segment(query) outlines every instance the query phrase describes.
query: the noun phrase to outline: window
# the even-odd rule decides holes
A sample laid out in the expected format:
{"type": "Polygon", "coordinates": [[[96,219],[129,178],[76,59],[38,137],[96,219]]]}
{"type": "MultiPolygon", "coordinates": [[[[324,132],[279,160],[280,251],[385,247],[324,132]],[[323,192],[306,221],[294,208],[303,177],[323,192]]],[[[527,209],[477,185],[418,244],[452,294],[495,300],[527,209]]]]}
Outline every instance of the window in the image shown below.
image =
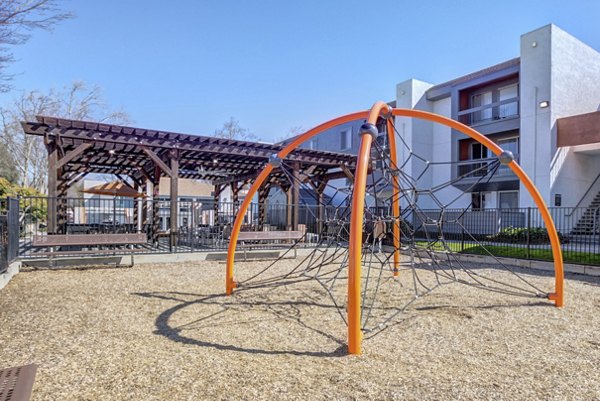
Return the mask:
{"type": "MultiPolygon", "coordinates": [[[[496,143],[504,150],[510,151],[515,156],[515,160],[518,160],[519,148],[519,138],[517,137],[510,138],[500,139],[496,143]]],[[[498,170],[498,174],[509,175],[513,174],[509,167],[505,165],[501,165],[498,170]]]]}
{"type": "Polygon", "coordinates": [[[560,194],[555,194],[555,197],[554,206],[560,207],[562,204],[562,195],[560,194]]]}
{"type": "MultiPolygon", "coordinates": [[[[480,93],[472,95],[471,100],[471,108],[475,108],[492,104],[492,94],[491,90],[486,92],[480,93]]],[[[473,113],[473,123],[486,120],[492,120],[492,109],[493,108],[489,107],[473,113]]]]}
{"type": "Polygon", "coordinates": [[[485,87],[477,87],[466,89],[459,93],[460,121],[467,124],[484,124],[507,118],[519,117],[519,85],[516,77],[512,77],[501,82],[492,82],[485,87]]]}
{"type": "Polygon", "coordinates": [[[519,152],[519,138],[517,137],[511,137],[513,138],[498,139],[497,143],[503,150],[507,150],[513,153],[513,155],[517,156],[519,152]]]}
{"type": "Polygon", "coordinates": [[[516,116],[518,115],[518,101],[516,100],[518,97],[518,84],[512,84],[498,89],[499,97],[500,102],[511,99],[516,99],[512,102],[506,103],[499,106],[498,110],[498,114],[499,118],[506,118],[516,116]]]}
{"type": "Polygon", "coordinates": [[[318,140],[316,139],[311,139],[309,142],[309,149],[314,150],[318,149],[318,140]]]}
{"type": "Polygon", "coordinates": [[[351,134],[352,131],[349,129],[340,132],[340,149],[343,150],[347,150],[351,149],[352,145],[351,134]]]}
{"type": "Polygon", "coordinates": [[[472,193],[471,194],[471,208],[474,210],[480,210],[485,208],[485,206],[486,194],[482,192],[474,192],[472,193]]]}
{"type": "Polygon", "coordinates": [[[518,208],[519,202],[519,191],[503,191],[498,193],[498,205],[500,209],[514,209],[518,208]]]}
{"type": "Polygon", "coordinates": [[[487,152],[488,151],[486,147],[480,143],[476,142],[478,143],[472,143],[471,146],[471,159],[473,160],[484,159],[488,157],[487,152]]]}

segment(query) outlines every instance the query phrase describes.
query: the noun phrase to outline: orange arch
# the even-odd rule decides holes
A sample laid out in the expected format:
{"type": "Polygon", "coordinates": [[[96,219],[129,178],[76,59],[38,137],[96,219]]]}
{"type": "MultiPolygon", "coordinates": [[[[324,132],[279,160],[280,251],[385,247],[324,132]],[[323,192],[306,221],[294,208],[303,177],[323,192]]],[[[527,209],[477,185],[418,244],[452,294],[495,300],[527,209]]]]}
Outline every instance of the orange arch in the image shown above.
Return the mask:
{"type": "MultiPolygon", "coordinates": [[[[555,273],[555,292],[548,295],[549,299],[554,301],[557,307],[562,307],[564,304],[564,271],[562,251],[560,245],[559,236],[547,206],[534,184],[517,162],[513,160],[507,165],[517,176],[527,189],[539,210],[548,232],[549,237],[553,254],[555,273]]],[[[476,140],[485,146],[498,157],[503,151],[501,148],[488,138],[475,130],[461,123],[446,117],[432,113],[423,111],[408,109],[393,109],[391,113],[395,116],[403,116],[423,119],[442,124],[459,131],[476,140]]]]}
{"type": "MultiPolygon", "coordinates": [[[[370,154],[373,137],[369,135],[362,135],[355,174],[350,233],[349,253],[348,312],[348,345],[350,354],[359,354],[361,350],[360,304],[362,235],[362,224],[364,216],[364,205],[367,173],[370,160],[370,154]]],[[[476,140],[498,156],[504,151],[488,138],[469,127],[449,118],[429,112],[409,109],[391,109],[384,102],[377,102],[370,110],[350,114],[331,120],[312,129],[297,138],[278,153],[278,157],[282,159],[303,143],[323,131],[343,123],[367,117],[367,122],[374,125],[382,112],[391,112],[393,116],[399,116],[417,118],[435,122],[457,130],[476,140]]],[[[562,253],[556,228],[546,205],[533,183],[522,169],[514,160],[507,165],[523,183],[540,211],[548,232],[554,259],[555,277],[555,292],[548,295],[558,308],[564,306],[564,275],[562,253]]],[[[268,163],[255,180],[239,209],[233,228],[228,249],[226,272],[226,292],[229,296],[235,287],[234,274],[234,260],[238,235],[246,212],[254,195],[274,168],[268,163]]],[[[393,136],[393,128],[388,120],[388,135],[393,136]]],[[[394,253],[395,268],[399,260],[399,253],[394,253]]],[[[393,214],[399,209],[399,205],[393,205],[393,214]]],[[[390,137],[390,151],[395,140],[390,137]]],[[[396,192],[398,182],[394,180],[394,189],[396,192]]],[[[393,146],[393,158],[397,157],[393,146]]],[[[394,231],[400,228],[394,224],[394,231]]],[[[393,236],[399,240],[399,234],[393,236]]]]}
{"type": "MultiPolygon", "coordinates": [[[[252,199],[260,187],[272,171],[273,167],[269,162],[258,176],[250,188],[241,205],[233,225],[228,250],[226,269],[226,294],[231,295],[236,285],[234,278],[234,262],[237,243],[244,216],[251,203],[252,199]]],[[[333,119],[318,126],[306,132],[284,147],[277,155],[281,159],[283,159],[302,144],[313,137],[328,129],[347,122],[365,118],[368,116],[368,110],[349,114],[333,119]]]]}

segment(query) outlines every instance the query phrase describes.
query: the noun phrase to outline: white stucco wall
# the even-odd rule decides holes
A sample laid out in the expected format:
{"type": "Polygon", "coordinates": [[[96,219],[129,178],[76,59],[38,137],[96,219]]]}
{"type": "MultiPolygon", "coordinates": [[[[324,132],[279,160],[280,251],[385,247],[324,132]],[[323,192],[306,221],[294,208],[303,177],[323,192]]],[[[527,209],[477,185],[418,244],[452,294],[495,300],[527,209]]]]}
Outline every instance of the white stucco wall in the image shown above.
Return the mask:
{"type": "MultiPolygon", "coordinates": [[[[548,201],[550,196],[550,171],[549,167],[551,151],[551,117],[550,108],[539,108],[539,101],[551,101],[551,30],[549,25],[521,36],[520,71],[520,164],[535,184],[543,198],[548,201]]],[[[521,183],[519,206],[526,207],[534,205],[525,187],[521,183]]]]}
{"type": "MultiPolygon", "coordinates": [[[[600,156],[587,156],[573,152],[570,148],[556,149],[556,119],[559,118],[598,110],[600,102],[600,54],[593,49],[554,25],[549,25],[523,35],[521,39],[521,67],[520,78],[521,116],[521,165],[534,182],[543,197],[550,206],[554,205],[554,195],[558,193],[562,195],[562,206],[575,206],[600,171],[600,156]],[[539,108],[540,101],[550,101],[550,107],[539,108]]],[[[521,184],[520,199],[520,207],[533,206],[532,199],[521,184]]]]}
{"type": "MultiPolygon", "coordinates": [[[[552,65],[551,118],[553,138],[556,138],[556,119],[567,116],[597,111],[600,104],[600,53],[556,26],[551,26],[552,38],[552,65]]],[[[563,205],[568,206],[575,206],[582,197],[600,171],[600,155],[587,155],[583,153],[575,153],[572,147],[561,148],[557,149],[553,143],[550,182],[552,199],[557,193],[562,195],[563,205]]],[[[586,207],[589,202],[580,205],[586,207]]]]}
{"type": "MultiPolygon", "coordinates": [[[[410,149],[415,153],[427,160],[433,160],[433,150],[435,147],[433,141],[433,124],[427,121],[405,117],[396,117],[395,122],[396,127],[400,135],[404,139],[405,145],[401,141],[397,141],[397,152],[399,165],[403,165],[406,160],[410,157],[410,149]]],[[[396,107],[401,108],[415,109],[431,111],[432,104],[425,99],[425,92],[434,84],[412,79],[397,84],[396,107]]],[[[408,163],[404,165],[404,170],[409,176],[414,177],[418,175],[426,168],[426,164],[417,158],[411,157],[408,163]]],[[[431,188],[433,169],[428,169],[418,183],[418,189],[427,188],[431,188]]],[[[419,199],[419,205],[423,208],[438,208],[431,198],[426,196],[421,196],[419,199]]]]}

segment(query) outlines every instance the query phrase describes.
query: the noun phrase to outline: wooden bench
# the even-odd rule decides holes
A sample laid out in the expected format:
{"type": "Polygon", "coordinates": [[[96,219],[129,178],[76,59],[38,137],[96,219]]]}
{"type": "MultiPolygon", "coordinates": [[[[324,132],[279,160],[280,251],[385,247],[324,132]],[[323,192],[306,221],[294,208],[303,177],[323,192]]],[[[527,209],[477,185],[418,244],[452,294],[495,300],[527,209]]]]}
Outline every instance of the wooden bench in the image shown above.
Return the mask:
{"type": "Polygon", "coordinates": [[[36,372],[37,366],[33,364],[29,365],[14,367],[0,370],[0,400],[23,401],[30,400],[36,372]]]}
{"type": "MultiPolygon", "coordinates": [[[[244,259],[246,262],[247,258],[246,249],[250,249],[257,244],[250,244],[247,242],[276,241],[287,241],[292,240],[297,242],[303,238],[304,234],[299,231],[259,231],[255,232],[239,232],[237,240],[244,252],[244,259]]],[[[286,244],[270,244],[270,245],[279,247],[288,245],[286,244]]],[[[297,250],[294,245],[294,258],[297,258],[297,250]]]]}
{"type": "Polygon", "coordinates": [[[135,250],[132,245],[142,245],[147,244],[147,238],[145,233],[134,233],[132,234],[88,234],[56,235],[34,236],[32,246],[38,248],[46,247],[51,249],[49,252],[36,252],[35,255],[49,255],[52,263],[52,256],[63,255],[91,254],[89,255],[113,254],[119,250],[113,249],[109,250],[65,251],[56,251],[51,248],[69,246],[93,247],[100,246],[113,246],[126,245],[130,247],[129,252],[131,255],[131,266],[134,266],[134,254],[135,250]]]}

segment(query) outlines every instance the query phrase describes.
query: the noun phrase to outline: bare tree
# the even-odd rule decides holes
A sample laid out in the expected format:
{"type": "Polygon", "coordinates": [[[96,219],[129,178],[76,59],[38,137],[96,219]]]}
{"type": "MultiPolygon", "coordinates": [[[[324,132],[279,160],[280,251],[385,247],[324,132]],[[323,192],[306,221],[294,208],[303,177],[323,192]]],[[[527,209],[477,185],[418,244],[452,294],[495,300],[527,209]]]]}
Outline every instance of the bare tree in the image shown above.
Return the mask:
{"type": "Polygon", "coordinates": [[[6,146],[0,146],[0,178],[4,178],[10,183],[16,183],[18,179],[18,175],[15,166],[16,164],[12,155],[8,150],[6,146]]]}
{"type": "Polygon", "coordinates": [[[59,90],[53,89],[46,93],[36,91],[24,92],[10,105],[0,110],[0,145],[4,145],[13,156],[18,176],[19,185],[32,187],[40,191],[45,191],[47,175],[47,153],[43,143],[42,138],[26,135],[20,125],[21,121],[35,121],[35,116],[42,115],[64,118],[124,124],[131,122],[128,116],[123,110],[112,111],[105,105],[100,88],[96,86],[89,86],[82,82],[75,82],[70,86],[59,90]]]}
{"type": "Polygon", "coordinates": [[[283,135],[277,137],[276,139],[276,143],[288,142],[287,141],[287,140],[297,136],[305,132],[305,129],[301,126],[294,126],[290,128],[289,128],[287,132],[283,135]]]}
{"type": "Polygon", "coordinates": [[[257,136],[252,133],[247,129],[243,128],[239,125],[239,121],[232,116],[229,121],[225,122],[222,127],[214,132],[214,136],[220,138],[240,140],[250,141],[258,139],[257,136]]]}
{"type": "Polygon", "coordinates": [[[5,73],[7,65],[14,60],[13,55],[10,49],[11,46],[23,44],[30,38],[32,31],[40,29],[49,30],[59,22],[73,16],[70,13],[61,11],[58,6],[59,1],[55,0],[0,0],[0,82],[0,91],[5,92],[11,87],[7,83],[12,77],[5,73]]]}

